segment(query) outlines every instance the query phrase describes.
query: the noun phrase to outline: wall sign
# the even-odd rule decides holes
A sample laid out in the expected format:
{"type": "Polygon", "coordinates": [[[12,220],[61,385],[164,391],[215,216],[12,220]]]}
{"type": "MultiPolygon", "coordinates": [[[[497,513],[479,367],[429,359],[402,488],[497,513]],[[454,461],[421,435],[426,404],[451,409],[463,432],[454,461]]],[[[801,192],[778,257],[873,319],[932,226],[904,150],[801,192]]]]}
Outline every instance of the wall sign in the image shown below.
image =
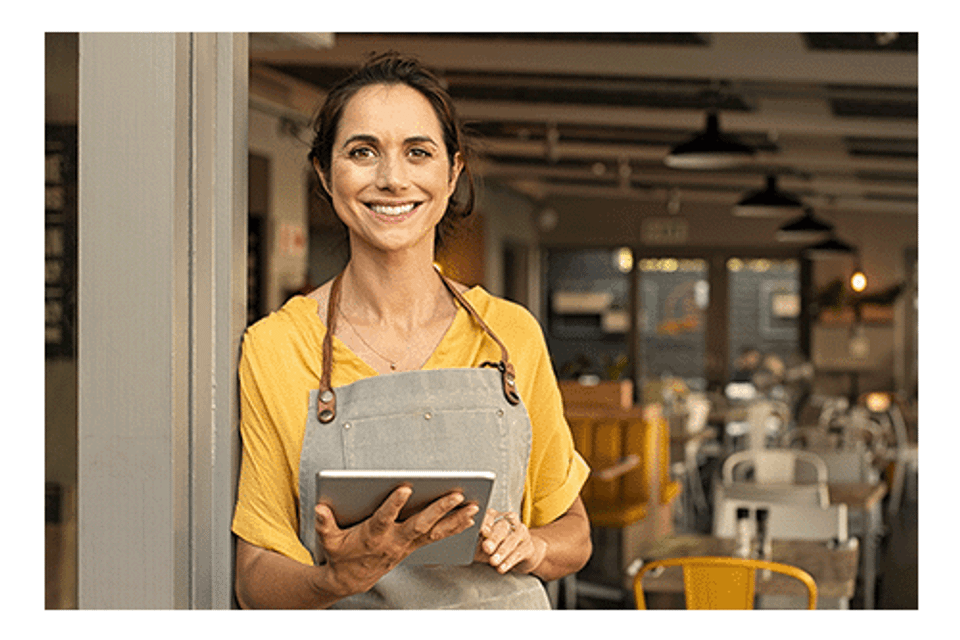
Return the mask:
{"type": "Polygon", "coordinates": [[[686,243],[688,236],[688,223],[686,218],[674,217],[654,217],[644,218],[641,223],[641,234],[643,243],[653,245],[673,245],[686,243]]]}

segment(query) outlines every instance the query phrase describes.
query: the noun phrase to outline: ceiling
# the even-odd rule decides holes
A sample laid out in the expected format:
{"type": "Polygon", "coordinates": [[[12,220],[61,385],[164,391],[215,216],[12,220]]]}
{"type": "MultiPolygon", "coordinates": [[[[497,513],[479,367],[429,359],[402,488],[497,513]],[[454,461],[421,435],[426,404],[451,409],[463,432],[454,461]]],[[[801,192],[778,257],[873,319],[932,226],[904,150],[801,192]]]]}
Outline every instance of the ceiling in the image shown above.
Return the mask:
{"type": "Polygon", "coordinates": [[[369,53],[395,50],[413,54],[445,80],[463,119],[479,137],[483,180],[502,183],[535,200],[568,196],[734,204],[748,192],[762,188],[766,175],[777,175],[780,186],[817,210],[918,215],[918,44],[917,33],[457,33],[386,34],[339,33],[333,34],[250,34],[251,106],[273,112],[302,127],[330,86],[360,64],[369,53]],[[757,148],[757,154],[743,165],[721,170],[670,169],[662,161],[671,148],[703,130],[708,109],[717,110],[721,130],[757,148]]]}

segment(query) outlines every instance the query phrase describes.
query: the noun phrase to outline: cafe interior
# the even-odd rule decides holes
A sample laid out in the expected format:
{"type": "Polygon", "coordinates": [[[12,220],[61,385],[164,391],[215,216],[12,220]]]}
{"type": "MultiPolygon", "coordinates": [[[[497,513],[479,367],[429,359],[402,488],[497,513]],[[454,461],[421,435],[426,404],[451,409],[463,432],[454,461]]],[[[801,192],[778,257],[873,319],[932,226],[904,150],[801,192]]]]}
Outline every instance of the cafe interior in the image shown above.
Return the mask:
{"type": "MultiPolygon", "coordinates": [[[[442,78],[475,141],[474,171],[480,186],[476,211],[436,257],[445,274],[526,306],[540,322],[550,351],[573,440],[592,471],[581,493],[591,520],[593,555],[581,572],[546,586],[557,609],[918,609],[918,33],[249,33],[249,188],[247,313],[251,323],[332,277],[346,260],[343,230],[320,197],[306,158],[311,116],[328,89],[372,53],[393,50],[413,54],[442,78]]],[[[71,461],[47,456],[47,608],[76,607],[70,560],[71,461]]],[[[52,350],[48,323],[47,375],[69,380],[71,355],[52,350]]],[[[47,58],[76,56],[75,39],[47,36],[47,58]]],[[[61,86],[48,66],[48,92],[61,86]]],[[[48,439],[57,415],[48,407],[48,439]]]]}

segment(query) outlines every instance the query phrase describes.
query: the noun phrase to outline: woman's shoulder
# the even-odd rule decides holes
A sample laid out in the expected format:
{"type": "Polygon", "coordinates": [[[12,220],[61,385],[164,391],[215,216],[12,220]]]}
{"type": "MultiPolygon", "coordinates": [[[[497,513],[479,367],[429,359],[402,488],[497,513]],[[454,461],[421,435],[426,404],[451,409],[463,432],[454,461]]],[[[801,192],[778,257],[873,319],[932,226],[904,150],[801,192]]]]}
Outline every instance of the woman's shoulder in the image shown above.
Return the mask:
{"type": "Polygon", "coordinates": [[[281,348],[285,345],[293,346],[316,341],[318,330],[322,333],[323,328],[317,313],[317,301],[307,296],[297,295],[292,297],[278,309],[269,313],[249,326],[244,333],[244,344],[247,349],[251,343],[273,349],[281,348]]]}
{"type": "Polygon", "coordinates": [[[494,295],[479,285],[468,290],[464,295],[485,321],[498,320],[510,322],[521,322],[525,324],[535,323],[539,327],[539,323],[530,310],[521,304],[494,295]]]}
{"type": "Polygon", "coordinates": [[[465,297],[475,308],[480,316],[488,323],[495,332],[504,331],[511,333],[529,334],[531,332],[542,333],[542,328],[540,323],[534,315],[523,305],[491,294],[482,287],[476,286],[466,292],[465,297]]]}

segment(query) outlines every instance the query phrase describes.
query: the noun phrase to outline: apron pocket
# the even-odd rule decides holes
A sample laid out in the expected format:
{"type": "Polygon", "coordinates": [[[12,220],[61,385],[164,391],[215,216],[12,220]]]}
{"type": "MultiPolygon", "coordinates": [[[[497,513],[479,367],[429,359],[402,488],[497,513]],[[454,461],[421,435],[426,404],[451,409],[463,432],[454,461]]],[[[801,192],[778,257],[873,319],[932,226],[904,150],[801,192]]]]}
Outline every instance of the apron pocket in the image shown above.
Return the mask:
{"type": "MultiPolygon", "coordinates": [[[[513,483],[509,473],[503,478],[504,472],[519,465],[510,463],[509,457],[511,448],[503,413],[500,409],[442,409],[395,414],[389,417],[346,419],[340,427],[343,458],[347,469],[475,470],[497,472],[490,505],[500,511],[509,506],[510,487],[513,483]]],[[[514,449],[514,456],[523,453],[514,449]]]]}

